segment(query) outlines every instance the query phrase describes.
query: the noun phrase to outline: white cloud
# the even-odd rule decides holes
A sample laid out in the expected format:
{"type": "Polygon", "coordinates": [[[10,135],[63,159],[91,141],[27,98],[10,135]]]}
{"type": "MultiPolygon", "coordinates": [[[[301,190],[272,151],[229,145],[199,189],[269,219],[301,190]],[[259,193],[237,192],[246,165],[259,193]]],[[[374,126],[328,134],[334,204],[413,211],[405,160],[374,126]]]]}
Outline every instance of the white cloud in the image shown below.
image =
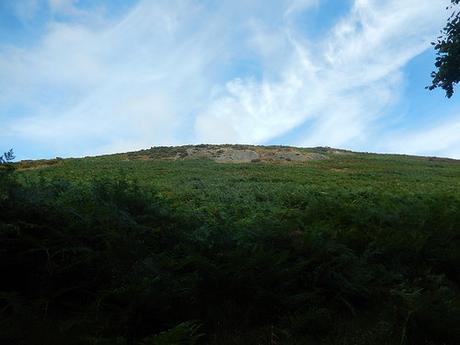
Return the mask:
{"type": "Polygon", "coordinates": [[[174,4],[166,1],[153,3],[147,1],[140,3],[130,14],[117,24],[97,30],[75,23],[51,23],[47,34],[37,46],[29,49],[5,49],[0,54],[0,87],[6,91],[0,98],[0,106],[6,107],[14,101],[26,105],[28,113],[7,123],[8,131],[19,139],[48,145],[53,150],[78,154],[83,151],[100,152],[112,152],[119,149],[141,148],[155,144],[168,144],[177,143],[178,129],[181,125],[182,116],[187,114],[193,106],[195,98],[202,99],[205,92],[207,64],[218,57],[219,44],[213,45],[212,33],[216,31],[212,24],[204,30],[199,30],[185,37],[181,30],[187,31],[203,13],[203,9],[193,3],[178,1],[174,4]]]}
{"type": "Polygon", "coordinates": [[[284,44],[276,44],[283,47],[285,58],[278,63],[278,78],[269,78],[256,82],[252,79],[237,79],[227,84],[226,92],[215,98],[212,104],[197,117],[196,131],[203,141],[237,141],[262,143],[284,134],[309,120],[313,125],[296,143],[303,145],[325,145],[348,146],[365,141],[373,122],[383,114],[385,108],[397,100],[401,91],[401,69],[413,58],[428,48],[431,40],[443,21],[445,13],[439,3],[408,0],[403,2],[396,0],[382,1],[356,0],[350,13],[333,28],[328,36],[321,40],[326,43],[309,41],[288,20],[278,34],[284,36],[284,44]],[[223,127],[227,129],[225,138],[218,136],[223,127]]]}
{"type": "MultiPolygon", "coordinates": [[[[56,17],[47,26],[47,33],[33,46],[26,48],[0,46],[0,116],[10,136],[27,145],[40,145],[61,156],[123,151],[163,144],[179,144],[189,142],[237,142],[260,143],[267,142],[307,123],[306,128],[292,144],[309,145],[351,146],[368,145],[374,124],[400,96],[403,79],[402,70],[406,63],[425,50],[444,20],[443,6],[434,1],[356,0],[350,12],[332,28],[326,37],[312,40],[299,28],[294,16],[322,3],[315,0],[281,0],[276,2],[235,0],[214,2],[211,6],[195,0],[142,0],[116,23],[101,17],[103,12],[83,10],[77,0],[49,0],[48,6],[56,17]],[[248,66],[254,66],[255,72],[243,71],[248,66]],[[65,22],[62,17],[73,17],[65,22]]],[[[448,145],[458,145],[455,140],[448,145]]]]}
{"type": "Polygon", "coordinates": [[[418,130],[406,131],[388,137],[385,143],[380,146],[380,150],[386,152],[402,152],[410,154],[442,156],[460,159],[460,116],[455,116],[438,123],[431,124],[430,127],[420,128],[418,130]]]}

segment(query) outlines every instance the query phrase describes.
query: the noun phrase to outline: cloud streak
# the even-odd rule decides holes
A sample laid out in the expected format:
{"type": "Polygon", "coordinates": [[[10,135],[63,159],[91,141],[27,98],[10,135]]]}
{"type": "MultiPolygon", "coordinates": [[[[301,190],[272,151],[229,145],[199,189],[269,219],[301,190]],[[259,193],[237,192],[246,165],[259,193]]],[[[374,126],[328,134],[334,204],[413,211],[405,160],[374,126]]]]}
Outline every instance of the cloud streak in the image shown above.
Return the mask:
{"type": "Polygon", "coordinates": [[[385,145],[384,148],[387,152],[404,152],[409,154],[439,156],[450,157],[460,159],[460,117],[458,116],[433,124],[429,127],[421,128],[402,133],[395,134],[388,139],[389,144],[385,145]]]}
{"type": "MultiPolygon", "coordinates": [[[[0,45],[0,115],[7,134],[0,138],[0,145],[19,145],[30,157],[29,148],[64,156],[106,153],[163,145],[205,142],[271,143],[279,140],[296,145],[324,145],[356,148],[377,147],[375,128],[388,116],[386,110],[398,101],[403,92],[405,64],[429,47],[429,43],[443,22],[445,14],[436,2],[357,0],[325,36],[312,38],[301,27],[302,16],[321,8],[321,0],[281,0],[267,5],[265,1],[211,1],[177,0],[141,1],[119,18],[105,18],[103,9],[93,12],[81,7],[78,1],[49,0],[48,9],[53,15],[41,40],[26,48],[0,45]]],[[[440,151],[448,152],[459,142],[452,140],[440,151]]]]}
{"type": "Polygon", "coordinates": [[[352,146],[360,141],[365,143],[372,123],[381,117],[385,109],[397,100],[402,90],[401,69],[413,58],[426,50],[444,15],[438,5],[431,2],[405,1],[371,1],[357,0],[348,14],[334,26],[322,42],[313,42],[304,37],[286,19],[286,25],[281,28],[289,54],[277,67],[280,72],[275,78],[267,78],[257,82],[251,79],[236,79],[227,83],[225,92],[214,100],[208,108],[197,117],[196,130],[203,139],[216,142],[237,141],[265,143],[307,122],[312,124],[294,143],[302,145],[321,145],[352,146]],[[217,134],[222,125],[227,129],[226,136],[221,137],[217,134]]]}

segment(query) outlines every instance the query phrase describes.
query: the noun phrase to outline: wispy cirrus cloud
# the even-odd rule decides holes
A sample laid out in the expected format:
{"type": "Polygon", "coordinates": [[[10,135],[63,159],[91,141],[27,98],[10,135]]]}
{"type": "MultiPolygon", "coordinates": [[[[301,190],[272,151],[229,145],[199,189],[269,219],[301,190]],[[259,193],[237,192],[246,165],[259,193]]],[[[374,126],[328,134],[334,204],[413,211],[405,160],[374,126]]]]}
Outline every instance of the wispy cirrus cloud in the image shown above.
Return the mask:
{"type": "Polygon", "coordinates": [[[406,131],[402,131],[393,134],[387,138],[387,143],[382,147],[386,151],[398,153],[403,152],[409,154],[422,155],[439,156],[456,158],[460,159],[460,117],[458,115],[432,123],[423,127],[406,131]]]}
{"type": "Polygon", "coordinates": [[[252,78],[231,80],[222,94],[215,98],[209,107],[198,116],[196,124],[197,132],[207,141],[223,142],[228,141],[258,142],[262,143],[309,123],[308,129],[297,135],[294,143],[302,145],[316,145],[353,146],[360,142],[366,144],[374,122],[384,116],[385,108],[397,101],[402,91],[402,68],[413,58],[428,48],[434,34],[443,21],[445,14],[439,5],[433,2],[403,1],[371,1],[357,0],[349,12],[319,41],[310,41],[288,20],[280,30],[285,42],[283,51],[284,57],[277,67],[279,74],[255,82],[252,78]],[[226,130],[226,137],[217,134],[223,123],[226,130]]]}
{"type": "MultiPolygon", "coordinates": [[[[102,5],[90,10],[74,0],[49,0],[46,5],[50,15],[44,35],[30,47],[0,45],[0,115],[5,129],[0,144],[19,146],[26,155],[85,155],[130,150],[152,146],[202,142],[286,143],[300,145],[323,145],[386,150],[377,141],[390,135],[376,130],[389,115],[387,109],[397,103],[403,94],[405,81],[404,68],[410,60],[429,48],[429,43],[445,19],[443,8],[436,2],[356,0],[322,36],[311,37],[301,22],[311,20],[308,13],[321,10],[322,0],[306,0],[267,2],[261,0],[247,1],[210,1],[180,0],[140,1],[119,17],[109,18],[102,5]]],[[[457,145],[457,141],[449,141],[444,152],[457,145]]]]}

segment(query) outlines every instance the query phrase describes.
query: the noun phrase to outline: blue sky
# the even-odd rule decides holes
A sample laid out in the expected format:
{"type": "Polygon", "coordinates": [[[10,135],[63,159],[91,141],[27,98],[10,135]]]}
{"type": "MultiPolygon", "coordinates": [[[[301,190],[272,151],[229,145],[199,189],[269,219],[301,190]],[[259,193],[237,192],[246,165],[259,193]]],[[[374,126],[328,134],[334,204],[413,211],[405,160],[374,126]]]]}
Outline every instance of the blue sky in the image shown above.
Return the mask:
{"type": "Polygon", "coordinates": [[[129,151],[159,145],[176,145],[194,143],[228,143],[281,144],[299,146],[329,146],[362,151],[402,153],[460,158],[460,92],[449,101],[440,90],[429,92],[423,88],[430,83],[430,73],[433,69],[434,53],[430,44],[438,34],[448,15],[444,8],[448,1],[417,0],[81,0],[0,0],[0,152],[13,147],[18,159],[80,156],[129,151]]]}

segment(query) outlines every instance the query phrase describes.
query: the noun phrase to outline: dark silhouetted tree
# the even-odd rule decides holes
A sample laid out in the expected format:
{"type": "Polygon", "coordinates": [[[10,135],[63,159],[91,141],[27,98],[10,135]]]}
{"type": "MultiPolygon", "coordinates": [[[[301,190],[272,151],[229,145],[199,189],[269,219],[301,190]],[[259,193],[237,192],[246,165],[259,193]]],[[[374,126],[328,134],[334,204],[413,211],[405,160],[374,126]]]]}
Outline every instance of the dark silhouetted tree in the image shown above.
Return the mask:
{"type": "Polygon", "coordinates": [[[1,156],[0,157],[0,164],[7,164],[14,160],[15,158],[13,151],[13,149],[10,149],[10,150],[6,152],[1,156]]]}
{"type": "Polygon", "coordinates": [[[460,12],[456,7],[460,2],[460,0],[451,0],[452,5],[446,8],[454,11],[449,18],[446,25],[441,31],[441,36],[438,37],[437,42],[433,42],[437,55],[435,65],[437,70],[433,71],[431,75],[433,79],[432,84],[426,88],[432,90],[439,87],[444,89],[448,98],[452,97],[454,91],[454,87],[460,80],[460,12]]]}

